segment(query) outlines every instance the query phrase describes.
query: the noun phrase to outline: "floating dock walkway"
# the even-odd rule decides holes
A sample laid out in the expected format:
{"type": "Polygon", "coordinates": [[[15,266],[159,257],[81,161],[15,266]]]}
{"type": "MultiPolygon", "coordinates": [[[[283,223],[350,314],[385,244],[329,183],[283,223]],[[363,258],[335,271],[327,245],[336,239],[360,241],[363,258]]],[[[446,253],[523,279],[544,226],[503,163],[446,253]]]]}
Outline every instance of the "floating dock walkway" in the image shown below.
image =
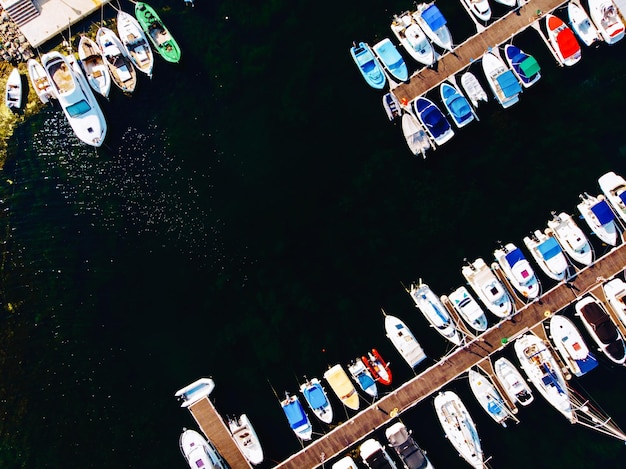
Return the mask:
{"type": "Polygon", "coordinates": [[[473,61],[478,60],[491,48],[495,48],[508,41],[517,34],[531,26],[544,17],[546,13],[550,13],[567,2],[563,0],[529,0],[528,2],[497,20],[453,49],[453,51],[445,53],[436,63],[434,67],[424,67],[412,75],[407,83],[400,84],[392,88],[391,92],[397,97],[399,102],[404,103],[410,102],[416,98],[423,95],[444,81],[460,72],[470,65],[473,61]]]}

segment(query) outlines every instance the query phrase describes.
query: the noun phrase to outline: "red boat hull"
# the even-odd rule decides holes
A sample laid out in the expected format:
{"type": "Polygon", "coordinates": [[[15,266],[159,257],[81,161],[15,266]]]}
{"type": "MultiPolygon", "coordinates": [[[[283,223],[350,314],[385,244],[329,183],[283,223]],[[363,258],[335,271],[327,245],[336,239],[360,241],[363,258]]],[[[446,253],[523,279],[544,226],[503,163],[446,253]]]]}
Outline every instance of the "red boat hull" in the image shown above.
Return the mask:
{"type": "Polygon", "coordinates": [[[377,381],[384,385],[390,385],[392,381],[392,375],[388,365],[382,358],[376,349],[372,349],[372,352],[368,353],[369,357],[364,356],[360,357],[363,363],[374,378],[377,381]]]}

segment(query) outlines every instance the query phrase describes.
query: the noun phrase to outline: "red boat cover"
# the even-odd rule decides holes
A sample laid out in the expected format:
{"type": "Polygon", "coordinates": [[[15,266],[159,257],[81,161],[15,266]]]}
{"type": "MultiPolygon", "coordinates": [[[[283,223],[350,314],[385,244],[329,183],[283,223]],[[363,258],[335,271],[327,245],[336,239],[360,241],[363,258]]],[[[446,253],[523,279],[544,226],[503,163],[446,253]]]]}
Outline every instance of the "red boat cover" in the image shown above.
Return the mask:
{"type": "Polygon", "coordinates": [[[574,55],[580,51],[580,47],[571,29],[567,28],[559,32],[556,39],[563,58],[566,59],[574,55]]]}

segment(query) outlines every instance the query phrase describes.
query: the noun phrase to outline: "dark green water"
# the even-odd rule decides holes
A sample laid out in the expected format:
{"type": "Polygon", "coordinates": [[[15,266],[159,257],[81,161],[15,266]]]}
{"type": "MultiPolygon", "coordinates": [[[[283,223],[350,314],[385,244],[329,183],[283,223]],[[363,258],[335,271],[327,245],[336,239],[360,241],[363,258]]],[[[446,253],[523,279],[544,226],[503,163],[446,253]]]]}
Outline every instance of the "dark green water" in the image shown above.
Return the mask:
{"type": "MultiPolygon", "coordinates": [[[[583,60],[572,69],[560,69],[533,30],[521,34],[515,43],[540,61],[544,77],[506,112],[492,101],[479,109],[480,120],[461,130],[453,140],[423,160],[410,156],[399,128],[386,121],[379,94],[365,85],[347,53],[353,40],[373,42],[389,34],[390,16],[411,7],[409,3],[296,4],[282,1],[196,3],[194,10],[181,3],[154,3],[183,49],[183,61],[176,66],[157,60],[152,81],[142,78],[131,99],[112,89],[111,101],[102,104],[110,129],[105,147],[96,150],[79,145],[60,111],[52,106],[17,130],[9,145],[9,156],[0,184],[4,247],[0,352],[0,467],[186,468],[176,442],[182,427],[197,428],[190,414],[175,401],[174,391],[202,376],[212,376],[217,384],[213,399],[223,415],[247,412],[261,437],[269,467],[301,447],[288,426],[273,392],[295,391],[303,375],[320,377],[329,365],[347,362],[374,346],[392,363],[395,388],[413,375],[385,337],[381,309],[404,319],[434,361],[448,350],[447,344],[428,327],[401,286],[421,277],[439,294],[447,294],[464,282],[460,272],[464,258],[490,257],[498,239],[518,243],[528,231],[544,227],[553,209],[574,213],[580,191],[598,192],[597,178],[610,169],[626,176],[623,110],[626,105],[624,44],[583,51],[583,60]]],[[[474,400],[464,379],[448,387],[460,393],[476,422],[491,467],[623,467],[624,443],[571,425],[540,399],[519,413],[521,424],[504,430],[489,420],[474,400]]],[[[621,426],[626,428],[626,372],[602,359],[602,366],[573,385],[586,391],[621,426]]],[[[467,467],[444,438],[429,401],[402,416],[437,468],[467,467]]],[[[458,2],[439,2],[457,43],[471,34],[471,22],[458,2]]],[[[327,430],[314,421],[317,434],[327,430]]],[[[481,77],[478,63],[470,69],[481,77]]]]}

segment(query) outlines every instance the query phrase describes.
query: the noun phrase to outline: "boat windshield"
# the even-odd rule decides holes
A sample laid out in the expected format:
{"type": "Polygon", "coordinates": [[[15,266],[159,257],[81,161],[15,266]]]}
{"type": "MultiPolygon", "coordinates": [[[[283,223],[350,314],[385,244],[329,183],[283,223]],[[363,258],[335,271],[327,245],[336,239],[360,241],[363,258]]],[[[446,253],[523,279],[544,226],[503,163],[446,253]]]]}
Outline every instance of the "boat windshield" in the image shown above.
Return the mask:
{"type": "Polygon", "coordinates": [[[81,115],[89,111],[92,107],[84,100],[80,100],[80,101],[67,107],[67,111],[70,117],[76,117],[81,115]]]}

